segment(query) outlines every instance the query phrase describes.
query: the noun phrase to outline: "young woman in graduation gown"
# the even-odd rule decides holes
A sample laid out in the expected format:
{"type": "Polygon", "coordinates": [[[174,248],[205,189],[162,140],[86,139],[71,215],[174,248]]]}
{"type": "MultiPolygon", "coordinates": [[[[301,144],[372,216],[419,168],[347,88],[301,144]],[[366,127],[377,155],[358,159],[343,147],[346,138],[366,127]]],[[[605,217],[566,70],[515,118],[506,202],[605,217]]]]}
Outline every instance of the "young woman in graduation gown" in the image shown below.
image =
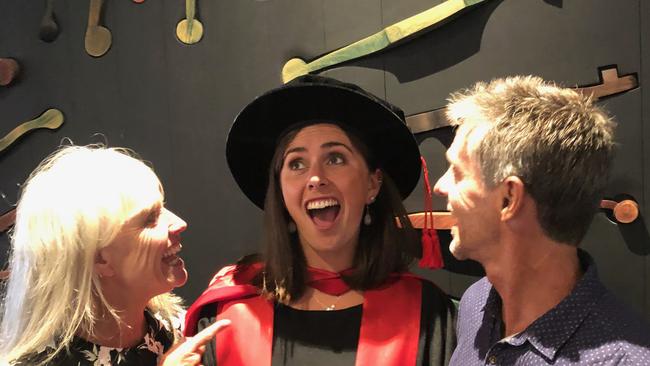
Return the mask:
{"type": "Polygon", "coordinates": [[[206,291],[189,309],[186,319],[186,332],[191,335],[218,319],[231,319],[231,326],[216,335],[202,356],[204,365],[446,365],[455,346],[454,307],[448,297],[432,283],[408,272],[409,264],[421,253],[420,242],[408,219],[402,203],[419,181],[421,167],[418,147],[404,120],[402,111],[356,86],[325,77],[307,75],[296,79],[257,98],[244,108],[235,120],[228,137],[226,154],[230,169],[241,190],[252,202],[264,210],[264,243],[261,255],[249,256],[219,271],[206,291]]]}

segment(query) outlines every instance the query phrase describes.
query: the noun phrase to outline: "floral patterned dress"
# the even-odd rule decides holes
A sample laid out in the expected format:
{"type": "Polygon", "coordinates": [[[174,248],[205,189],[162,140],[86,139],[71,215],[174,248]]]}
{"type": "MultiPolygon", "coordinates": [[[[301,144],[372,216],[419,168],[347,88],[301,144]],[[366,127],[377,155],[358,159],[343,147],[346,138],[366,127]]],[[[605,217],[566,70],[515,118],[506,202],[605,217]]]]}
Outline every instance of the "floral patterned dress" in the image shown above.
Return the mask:
{"type": "MultiPolygon", "coordinates": [[[[98,345],[77,337],[72,342],[69,353],[63,352],[52,361],[46,365],[51,366],[156,366],[160,358],[172,345],[175,338],[180,337],[180,322],[171,325],[160,317],[145,311],[145,316],[148,327],[147,332],[139,345],[129,348],[115,348],[98,345]]],[[[17,363],[17,365],[31,365],[46,355],[48,351],[47,350],[27,360],[17,363]]]]}

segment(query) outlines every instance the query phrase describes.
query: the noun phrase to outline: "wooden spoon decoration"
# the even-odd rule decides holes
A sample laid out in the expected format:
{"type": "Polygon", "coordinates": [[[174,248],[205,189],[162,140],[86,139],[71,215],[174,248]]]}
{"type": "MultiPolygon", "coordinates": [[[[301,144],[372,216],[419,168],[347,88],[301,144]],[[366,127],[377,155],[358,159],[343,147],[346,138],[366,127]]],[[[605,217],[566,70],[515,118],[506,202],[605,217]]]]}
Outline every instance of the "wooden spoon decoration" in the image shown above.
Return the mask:
{"type": "Polygon", "coordinates": [[[10,228],[14,225],[16,216],[16,210],[17,209],[13,208],[1,215],[0,216],[0,233],[7,231],[10,228]]]}
{"type": "Polygon", "coordinates": [[[617,223],[622,224],[628,224],[634,222],[639,216],[639,209],[638,205],[635,201],[630,199],[625,199],[620,201],[609,200],[605,199],[601,201],[600,208],[612,211],[613,216],[617,223]]]}
{"type": "Polygon", "coordinates": [[[59,28],[54,16],[53,9],[53,4],[54,0],[46,0],[45,13],[41,21],[39,33],[39,38],[44,41],[48,43],[54,41],[57,37],[59,33],[59,28]]]}
{"type": "MultiPolygon", "coordinates": [[[[455,217],[449,212],[433,212],[433,228],[437,230],[449,230],[455,225],[457,221],[455,217]]],[[[412,226],[417,229],[421,229],[424,228],[425,220],[425,212],[418,212],[414,213],[408,214],[408,216],[412,226]]]]}
{"type": "Polygon", "coordinates": [[[40,128],[57,129],[64,123],[64,117],[61,111],[57,109],[49,109],[35,119],[23,123],[15,128],[0,140],[0,152],[4,150],[16,141],[20,137],[31,130],[40,128]]]}
{"type": "MultiPolygon", "coordinates": [[[[617,66],[599,67],[600,75],[600,83],[594,85],[577,87],[573,90],[585,95],[590,95],[596,100],[619,94],[636,88],[639,86],[636,74],[628,74],[619,77],[617,66]]],[[[413,134],[419,134],[450,126],[451,122],[446,118],[446,107],[442,107],[436,109],[408,116],[406,116],[406,123],[413,134]]]]}
{"type": "Polygon", "coordinates": [[[186,44],[195,44],[201,40],[203,33],[203,25],[199,20],[195,18],[196,14],[196,5],[195,0],[186,0],[186,18],[182,20],[177,24],[176,31],[177,36],[180,41],[186,44]]]}
{"type": "MultiPolygon", "coordinates": [[[[627,224],[631,223],[637,219],[639,215],[639,208],[637,203],[630,199],[618,201],[603,199],[600,204],[600,209],[612,210],[614,218],[618,224],[627,224]]],[[[434,229],[439,230],[449,230],[457,223],[457,219],[449,212],[443,211],[441,212],[433,212],[434,222],[434,229]]],[[[425,221],[425,212],[416,212],[408,215],[409,218],[413,227],[417,229],[423,229],[425,221]]]]}
{"type": "Polygon", "coordinates": [[[87,28],[85,36],[85,49],[88,54],[94,57],[99,57],[105,54],[111,46],[112,38],[111,32],[105,27],[99,25],[99,21],[103,2],[103,0],[90,0],[89,15],[87,28]]]}
{"type": "Polygon", "coordinates": [[[16,78],[20,70],[20,66],[16,60],[12,58],[0,58],[0,86],[7,86],[13,82],[16,78]]]}
{"type": "Polygon", "coordinates": [[[624,75],[619,77],[617,65],[601,68],[600,69],[600,83],[596,85],[581,87],[576,88],[576,91],[585,95],[590,95],[597,100],[602,98],[607,97],[631,90],[638,87],[638,81],[635,74],[624,75]]]}
{"type": "Polygon", "coordinates": [[[389,26],[376,33],[342,48],[329,53],[308,63],[300,58],[293,58],[286,62],[282,70],[282,79],[285,83],[297,77],[377,52],[405,39],[430,29],[434,26],[438,25],[453,15],[485,0],[447,0],[434,7],[389,26]]]}
{"type": "MultiPolygon", "coordinates": [[[[6,231],[14,225],[16,214],[16,210],[17,209],[13,208],[1,215],[0,216],[0,234],[6,231]]],[[[7,270],[0,270],[0,280],[4,280],[8,278],[11,273],[7,270]]]]}

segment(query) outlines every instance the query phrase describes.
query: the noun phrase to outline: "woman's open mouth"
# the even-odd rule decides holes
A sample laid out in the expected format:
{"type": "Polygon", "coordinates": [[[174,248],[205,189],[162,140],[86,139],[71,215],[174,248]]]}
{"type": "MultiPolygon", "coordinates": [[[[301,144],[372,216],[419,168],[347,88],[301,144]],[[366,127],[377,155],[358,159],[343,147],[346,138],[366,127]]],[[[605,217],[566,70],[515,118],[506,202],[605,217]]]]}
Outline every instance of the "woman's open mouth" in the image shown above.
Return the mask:
{"type": "Polygon", "coordinates": [[[311,218],[317,228],[322,229],[328,229],[333,226],[338,216],[341,207],[339,202],[333,198],[327,198],[323,199],[318,199],[307,202],[306,209],[308,214],[311,218]]]}
{"type": "Polygon", "coordinates": [[[177,253],[182,249],[182,245],[179,244],[171,247],[163,254],[162,261],[169,266],[176,266],[182,264],[183,264],[183,260],[179,257],[178,258],[177,253]]]}

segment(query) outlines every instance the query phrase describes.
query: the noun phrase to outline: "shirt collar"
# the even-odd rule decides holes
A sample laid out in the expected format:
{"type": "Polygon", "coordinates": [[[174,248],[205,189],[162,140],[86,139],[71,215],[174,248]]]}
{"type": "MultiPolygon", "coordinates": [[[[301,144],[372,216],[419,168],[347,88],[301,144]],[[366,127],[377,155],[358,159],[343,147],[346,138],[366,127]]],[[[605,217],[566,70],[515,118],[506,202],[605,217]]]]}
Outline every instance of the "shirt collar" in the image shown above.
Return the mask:
{"type": "MultiPolygon", "coordinates": [[[[604,286],[599,280],[595,263],[592,257],[585,251],[578,249],[578,256],[584,273],[570,294],[557,305],[532,323],[529,327],[520,333],[508,339],[508,343],[514,345],[520,345],[528,341],[549,361],[554,360],[556,353],[570,338],[591,312],[600,299],[607,292],[604,286]]],[[[500,308],[501,300],[496,290],[492,287],[484,308],[486,312],[496,312],[500,314],[500,308]]]]}

